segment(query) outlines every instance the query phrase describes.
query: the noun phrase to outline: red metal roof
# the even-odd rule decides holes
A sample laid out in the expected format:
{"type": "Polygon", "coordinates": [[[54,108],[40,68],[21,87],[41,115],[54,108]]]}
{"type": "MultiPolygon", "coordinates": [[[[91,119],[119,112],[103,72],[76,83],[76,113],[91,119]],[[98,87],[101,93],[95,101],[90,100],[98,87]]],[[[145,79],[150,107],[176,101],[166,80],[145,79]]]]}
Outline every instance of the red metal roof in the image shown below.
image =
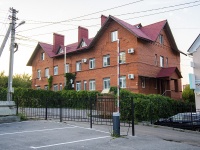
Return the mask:
{"type": "Polygon", "coordinates": [[[149,37],[143,32],[142,31],[140,28],[138,28],[135,26],[121,20],[115,17],[111,16],[109,17],[111,18],[117,22],[132,33],[136,35],[137,37],[149,40],[153,41],[152,40],[150,37],[149,37]]]}
{"type": "MultiPolygon", "coordinates": [[[[75,43],[70,44],[65,46],[66,48],[66,53],[70,53],[80,51],[84,49],[90,49],[96,42],[103,32],[107,25],[109,25],[109,22],[113,20],[115,21],[125,28],[137,37],[145,40],[152,41],[156,41],[157,38],[161,31],[166,25],[169,33],[170,32],[169,34],[172,39],[171,40],[175,51],[180,52],[178,49],[171,33],[171,31],[168,24],[166,20],[162,21],[152,24],[146,26],[142,26],[141,24],[132,25],[124,21],[110,15],[106,20],[104,20],[105,22],[95,37],[90,39],[83,37],[82,40],[84,40],[87,45],[88,46],[82,47],[80,47],[80,41],[75,43]],[[138,29],[137,25],[141,25],[138,29]]],[[[53,45],[39,42],[38,45],[40,45],[45,52],[47,53],[49,57],[54,57],[59,56],[65,54],[57,54],[57,52],[53,51],[53,45]]],[[[32,55],[27,65],[31,63],[33,55],[32,55]]],[[[35,52],[38,46],[37,46],[33,54],[35,54],[35,52]]],[[[59,45],[62,46],[64,45],[59,45]]]]}
{"type": "Polygon", "coordinates": [[[171,67],[167,68],[162,68],[158,74],[157,73],[157,78],[171,77],[174,72],[177,73],[178,77],[181,78],[182,78],[182,76],[180,72],[177,67],[171,67]]]}
{"type": "Polygon", "coordinates": [[[162,21],[149,25],[141,27],[140,30],[148,36],[152,41],[156,41],[157,38],[160,33],[160,32],[164,27],[167,21],[168,20],[163,20],[165,21],[162,21]]]}

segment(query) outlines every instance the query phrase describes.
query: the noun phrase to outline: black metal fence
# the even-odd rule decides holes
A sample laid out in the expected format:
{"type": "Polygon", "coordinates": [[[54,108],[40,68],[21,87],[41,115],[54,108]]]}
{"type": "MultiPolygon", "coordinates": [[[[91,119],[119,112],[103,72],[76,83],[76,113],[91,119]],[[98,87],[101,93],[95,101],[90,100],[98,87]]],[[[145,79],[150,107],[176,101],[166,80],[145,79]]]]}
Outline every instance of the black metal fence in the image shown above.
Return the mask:
{"type": "MultiPolygon", "coordinates": [[[[75,121],[86,122],[90,123],[90,128],[94,124],[113,125],[113,112],[117,112],[117,103],[116,99],[112,96],[98,96],[94,99],[90,98],[77,98],[75,99],[71,98],[67,99],[59,98],[51,98],[47,99],[35,98],[30,99],[28,98],[24,100],[16,99],[17,109],[17,113],[22,115],[28,118],[41,119],[57,119],[61,121],[75,121]]],[[[133,98],[129,97],[129,98],[125,97],[130,100],[125,102],[125,98],[122,97],[120,103],[120,126],[128,126],[134,128],[134,122],[146,121],[152,124],[164,125],[174,127],[192,129],[196,129],[200,124],[200,111],[196,111],[194,104],[175,105],[171,106],[165,105],[160,103],[159,100],[153,103],[149,100],[145,100],[141,101],[143,103],[133,103],[133,98]],[[174,117],[172,116],[176,115],[181,113],[183,116],[185,112],[189,116],[184,118],[180,115],[174,117]],[[193,114],[197,114],[197,118],[193,118],[192,123],[189,119],[193,114]],[[187,124],[193,125],[187,128],[187,124]],[[197,120],[199,117],[199,121],[197,120]]]]}
{"type": "MultiPolygon", "coordinates": [[[[52,99],[54,98],[48,99],[28,99],[21,101],[20,99],[16,99],[17,109],[17,114],[21,114],[27,118],[40,119],[58,119],[62,122],[63,121],[74,121],[89,122],[91,127],[93,123],[94,124],[98,124],[111,125],[113,124],[112,115],[113,117],[113,112],[117,111],[116,106],[116,100],[114,97],[104,96],[100,96],[95,99],[89,99],[91,98],[83,99],[85,98],[77,99],[52,99]]],[[[131,126],[131,122],[126,122],[128,121],[121,120],[121,125],[126,126],[131,126]]]]}

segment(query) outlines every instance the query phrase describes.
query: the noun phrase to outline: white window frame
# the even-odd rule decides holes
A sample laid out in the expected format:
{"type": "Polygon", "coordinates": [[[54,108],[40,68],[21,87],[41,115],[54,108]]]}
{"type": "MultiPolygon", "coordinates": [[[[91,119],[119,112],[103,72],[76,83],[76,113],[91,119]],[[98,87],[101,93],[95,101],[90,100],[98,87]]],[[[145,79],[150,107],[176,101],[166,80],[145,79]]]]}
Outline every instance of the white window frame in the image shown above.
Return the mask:
{"type": "Polygon", "coordinates": [[[45,60],[45,53],[43,51],[41,54],[41,60],[45,60]]]}
{"type": "Polygon", "coordinates": [[[37,71],[37,78],[41,78],[41,70],[39,68],[37,71]]]}
{"type": "Polygon", "coordinates": [[[87,90],[87,81],[85,81],[83,82],[84,86],[84,90],[87,90]]]}
{"type": "Polygon", "coordinates": [[[119,63],[122,64],[126,62],[126,56],[125,52],[120,52],[120,58],[119,63]]]}
{"type": "Polygon", "coordinates": [[[59,52],[58,50],[58,54],[64,53],[64,51],[60,46],[59,52]]]}
{"type": "Polygon", "coordinates": [[[160,56],[160,67],[164,67],[164,57],[162,56],[160,56]]]}
{"type": "Polygon", "coordinates": [[[103,56],[103,67],[111,66],[110,65],[110,55],[107,55],[103,56]]]}
{"type": "Polygon", "coordinates": [[[42,88],[39,86],[37,86],[36,89],[39,90],[42,88]]]}
{"type": "Polygon", "coordinates": [[[89,90],[92,91],[96,90],[96,84],[95,80],[90,80],[89,83],[89,90]]]}
{"type": "Polygon", "coordinates": [[[118,31],[117,30],[112,32],[111,33],[111,42],[114,42],[118,40],[118,31]]]}
{"type": "Polygon", "coordinates": [[[45,77],[48,77],[49,75],[49,68],[45,68],[45,77]]]}
{"type": "Polygon", "coordinates": [[[110,89],[110,78],[104,78],[103,81],[103,89],[110,89]]]}
{"type": "Polygon", "coordinates": [[[53,91],[58,91],[58,84],[54,84],[53,87],[53,91]]]}
{"type": "Polygon", "coordinates": [[[64,89],[62,87],[62,83],[60,83],[59,88],[60,90],[64,89]]]}
{"type": "Polygon", "coordinates": [[[76,91],[80,91],[81,89],[81,83],[82,82],[78,81],[76,83],[76,91]]]}
{"type": "Polygon", "coordinates": [[[126,76],[121,76],[120,79],[120,88],[126,88],[126,76]]]}
{"type": "Polygon", "coordinates": [[[164,38],[162,34],[160,34],[159,37],[159,43],[162,44],[164,43],[164,38]]]}
{"type": "Polygon", "coordinates": [[[48,90],[48,85],[45,85],[44,88],[44,90],[48,90]]]}
{"type": "Polygon", "coordinates": [[[83,40],[80,46],[80,47],[84,47],[87,46],[86,42],[84,41],[83,40]]]}
{"type": "Polygon", "coordinates": [[[81,61],[77,61],[76,64],[76,71],[81,71],[81,61]]]}
{"type": "Polygon", "coordinates": [[[141,77],[141,84],[142,88],[145,88],[146,84],[145,77],[141,77]]]}
{"type": "Polygon", "coordinates": [[[58,66],[54,66],[54,75],[58,75],[58,66]]]}
{"type": "Polygon", "coordinates": [[[69,64],[65,64],[65,73],[69,73],[69,64]]]}
{"type": "Polygon", "coordinates": [[[89,69],[94,69],[95,67],[95,58],[91,58],[90,60],[89,58],[89,69]]]}

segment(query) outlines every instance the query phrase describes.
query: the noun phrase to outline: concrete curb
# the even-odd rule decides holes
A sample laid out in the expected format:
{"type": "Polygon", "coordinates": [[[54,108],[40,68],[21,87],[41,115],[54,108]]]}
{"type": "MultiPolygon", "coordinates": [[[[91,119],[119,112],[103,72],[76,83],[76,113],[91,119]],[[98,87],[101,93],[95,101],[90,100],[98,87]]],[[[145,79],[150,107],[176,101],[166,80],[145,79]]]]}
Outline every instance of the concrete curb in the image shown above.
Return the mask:
{"type": "Polygon", "coordinates": [[[18,116],[1,116],[0,119],[0,123],[6,123],[15,122],[19,122],[20,121],[20,117],[18,116]]]}

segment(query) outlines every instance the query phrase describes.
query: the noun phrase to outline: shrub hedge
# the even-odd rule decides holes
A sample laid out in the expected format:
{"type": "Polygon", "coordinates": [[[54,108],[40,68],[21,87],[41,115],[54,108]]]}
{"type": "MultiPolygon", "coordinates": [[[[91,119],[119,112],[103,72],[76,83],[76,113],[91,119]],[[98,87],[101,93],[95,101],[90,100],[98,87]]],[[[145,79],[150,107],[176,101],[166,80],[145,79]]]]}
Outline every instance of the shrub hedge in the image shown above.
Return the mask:
{"type": "Polygon", "coordinates": [[[160,118],[166,118],[170,116],[174,115],[178,113],[185,112],[195,111],[195,107],[194,103],[188,103],[181,101],[174,100],[168,97],[163,96],[155,94],[143,95],[145,94],[138,94],[125,90],[120,90],[120,111],[121,119],[124,120],[130,121],[131,119],[131,98],[133,99],[134,103],[134,114],[137,121],[154,121],[160,118]]]}
{"type": "MultiPolygon", "coordinates": [[[[190,111],[194,111],[194,104],[174,100],[168,97],[163,96],[154,94],[146,95],[133,93],[129,91],[121,89],[120,92],[120,119],[126,121],[131,121],[131,100],[133,99],[134,103],[134,107],[135,111],[134,110],[135,118],[139,121],[145,121],[156,120],[160,118],[166,118],[177,113],[190,111]]],[[[19,106],[24,107],[29,107],[44,108],[47,104],[49,108],[50,107],[60,107],[62,101],[62,107],[74,108],[79,109],[89,108],[89,104],[91,99],[95,103],[97,95],[100,92],[94,91],[84,91],[64,90],[56,92],[47,90],[35,90],[31,89],[15,88],[14,99],[19,106]]],[[[0,100],[6,100],[7,90],[3,88],[0,88],[0,100]]],[[[116,92],[116,87],[112,90],[116,92]]]]}

